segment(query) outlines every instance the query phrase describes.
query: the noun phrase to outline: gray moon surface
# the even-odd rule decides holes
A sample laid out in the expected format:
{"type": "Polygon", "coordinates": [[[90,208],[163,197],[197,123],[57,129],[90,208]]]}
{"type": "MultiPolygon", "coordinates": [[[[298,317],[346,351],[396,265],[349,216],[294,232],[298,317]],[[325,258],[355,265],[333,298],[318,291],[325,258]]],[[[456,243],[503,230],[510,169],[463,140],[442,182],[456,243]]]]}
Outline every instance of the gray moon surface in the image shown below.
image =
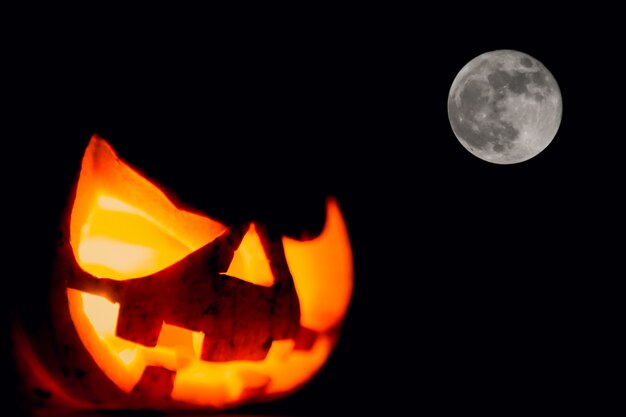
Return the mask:
{"type": "Polygon", "coordinates": [[[503,49],[484,53],[471,60],[459,71],[450,88],[448,99],[448,116],[453,132],[464,148],[477,157],[494,164],[512,164],[525,161],[539,154],[552,142],[560,126],[562,115],[562,98],[560,89],[553,75],[543,64],[533,57],[520,51],[503,49]]]}

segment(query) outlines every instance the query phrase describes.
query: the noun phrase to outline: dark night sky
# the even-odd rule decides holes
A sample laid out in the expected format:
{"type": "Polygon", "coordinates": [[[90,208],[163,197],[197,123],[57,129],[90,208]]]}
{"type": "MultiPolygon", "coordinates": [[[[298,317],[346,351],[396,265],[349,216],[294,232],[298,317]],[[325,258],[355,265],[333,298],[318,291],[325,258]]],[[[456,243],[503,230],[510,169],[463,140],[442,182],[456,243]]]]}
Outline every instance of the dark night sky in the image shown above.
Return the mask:
{"type": "MultiPolygon", "coordinates": [[[[45,276],[67,195],[89,137],[96,132],[108,140],[122,157],[175,192],[189,205],[234,221],[253,217],[287,231],[321,224],[324,195],[336,194],[351,234],[355,265],[355,288],[342,337],[326,367],[302,390],[279,402],[238,410],[246,414],[319,415],[366,410],[428,414],[530,408],[546,403],[552,411],[591,405],[614,394],[603,373],[611,344],[616,282],[624,271],[617,258],[623,247],[623,163],[616,162],[624,141],[614,126],[621,116],[616,101],[623,91],[615,12],[608,9],[548,11],[520,2],[521,10],[467,10],[373,9],[286,11],[261,20],[256,13],[210,16],[208,12],[129,11],[115,14],[91,11],[54,21],[46,11],[21,16],[26,23],[13,29],[8,46],[10,107],[7,161],[9,199],[4,200],[20,230],[13,262],[17,292],[45,287],[45,276]],[[563,121],[555,139],[543,153],[521,165],[491,165],[469,154],[456,140],[447,119],[447,92],[458,70],[479,53],[502,48],[522,50],[540,60],[554,75],[563,94],[563,121]]],[[[10,309],[25,305],[21,297],[11,297],[10,309]]]]}

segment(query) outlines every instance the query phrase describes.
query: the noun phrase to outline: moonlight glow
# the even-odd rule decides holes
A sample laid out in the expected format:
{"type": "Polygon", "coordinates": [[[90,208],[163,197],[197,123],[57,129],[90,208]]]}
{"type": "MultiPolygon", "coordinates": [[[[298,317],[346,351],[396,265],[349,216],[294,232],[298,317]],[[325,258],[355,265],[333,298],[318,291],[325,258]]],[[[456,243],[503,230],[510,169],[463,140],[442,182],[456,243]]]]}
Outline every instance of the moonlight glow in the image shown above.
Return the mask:
{"type": "Polygon", "coordinates": [[[453,131],[460,143],[472,154],[486,161],[499,164],[511,164],[525,161],[537,155],[547,147],[555,136],[560,125],[562,114],[562,100],[559,87],[555,79],[542,63],[527,54],[512,50],[497,50],[479,55],[466,64],[459,72],[455,78],[450,89],[448,99],[448,116],[453,131]]]}

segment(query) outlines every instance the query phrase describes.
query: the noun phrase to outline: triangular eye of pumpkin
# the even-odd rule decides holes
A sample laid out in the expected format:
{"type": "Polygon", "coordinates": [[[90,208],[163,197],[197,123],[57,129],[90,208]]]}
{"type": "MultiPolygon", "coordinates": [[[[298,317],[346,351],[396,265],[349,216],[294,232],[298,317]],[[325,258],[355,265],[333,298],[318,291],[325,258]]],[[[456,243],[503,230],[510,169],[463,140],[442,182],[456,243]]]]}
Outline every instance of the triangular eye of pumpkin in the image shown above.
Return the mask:
{"type": "Polygon", "coordinates": [[[225,226],[207,217],[178,208],[160,189],[119,158],[107,142],[95,135],[91,139],[83,159],[72,210],[70,228],[71,244],[76,258],[83,269],[94,276],[122,280],[146,276],[162,270],[215,239],[226,230],[225,226]]]}
{"type": "Polygon", "coordinates": [[[247,281],[257,285],[268,286],[272,286],[274,282],[274,277],[270,267],[269,261],[259,235],[255,224],[251,223],[248,230],[244,236],[239,247],[235,252],[231,263],[225,275],[227,275],[247,281]]]}

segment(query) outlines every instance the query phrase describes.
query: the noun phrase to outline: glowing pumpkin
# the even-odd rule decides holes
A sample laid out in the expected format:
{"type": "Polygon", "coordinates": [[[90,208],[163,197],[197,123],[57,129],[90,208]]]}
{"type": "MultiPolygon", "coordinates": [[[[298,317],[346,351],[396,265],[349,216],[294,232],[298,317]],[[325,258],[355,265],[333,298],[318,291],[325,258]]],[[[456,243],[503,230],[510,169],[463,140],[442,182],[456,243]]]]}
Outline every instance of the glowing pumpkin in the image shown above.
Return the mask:
{"type": "Polygon", "coordinates": [[[264,402],[283,397],[302,387],[321,369],[338,341],[340,328],[350,302],[353,282],[352,255],[346,227],[336,199],[327,198],[325,226],[319,236],[302,241],[275,234],[261,224],[252,223],[232,228],[206,216],[177,208],[163,191],[120,159],[106,141],[94,134],[88,145],[68,213],[53,277],[52,304],[53,349],[39,347],[20,326],[15,328],[15,345],[19,367],[30,400],[38,406],[83,409],[157,409],[166,411],[184,409],[225,410],[247,403],[264,402]]]}

